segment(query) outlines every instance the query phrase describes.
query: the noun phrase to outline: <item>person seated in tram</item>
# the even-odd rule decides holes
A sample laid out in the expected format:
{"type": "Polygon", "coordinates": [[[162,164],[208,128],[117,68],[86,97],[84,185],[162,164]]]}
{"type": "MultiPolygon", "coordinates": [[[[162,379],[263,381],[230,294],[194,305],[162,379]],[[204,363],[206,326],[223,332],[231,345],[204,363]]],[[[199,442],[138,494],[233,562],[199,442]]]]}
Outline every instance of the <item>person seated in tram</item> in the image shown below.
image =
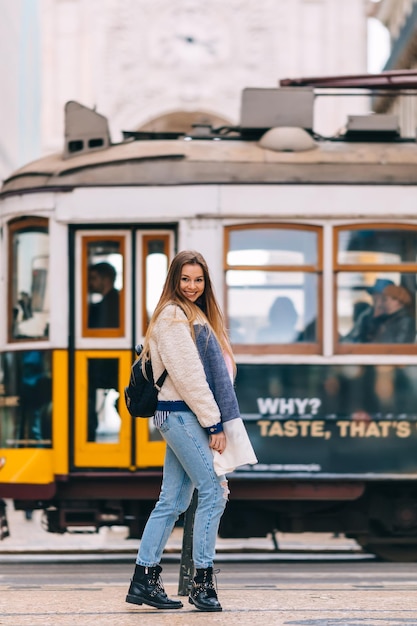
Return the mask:
{"type": "Polygon", "coordinates": [[[341,339],[342,342],[363,343],[369,343],[374,341],[380,325],[385,317],[384,300],[383,292],[386,287],[394,285],[393,281],[388,279],[378,278],[372,286],[365,290],[372,296],[372,305],[365,306],[365,309],[358,315],[350,332],[341,339]]]}
{"type": "Polygon", "coordinates": [[[91,302],[89,306],[88,325],[89,328],[119,328],[119,292],[114,286],[116,278],[116,270],[112,264],[105,262],[101,262],[90,266],[88,271],[89,287],[90,294],[98,294],[102,296],[100,302],[91,302]]]}
{"type": "Polygon", "coordinates": [[[22,352],[21,373],[19,384],[19,394],[20,400],[19,407],[20,421],[18,431],[18,439],[25,442],[29,446],[43,447],[51,444],[52,430],[52,378],[45,368],[43,351],[34,350],[22,352]]]}
{"type": "Polygon", "coordinates": [[[257,343],[267,344],[270,343],[291,343],[297,340],[297,334],[296,326],[298,315],[292,300],[284,296],[280,296],[276,298],[271,307],[268,316],[268,325],[260,329],[257,336],[257,343]]]}
{"type": "Polygon", "coordinates": [[[374,336],[373,343],[414,343],[416,332],[415,321],[409,311],[412,300],[410,292],[404,286],[388,285],[383,291],[383,306],[385,315],[374,336]]]}
{"type": "MultiPolygon", "coordinates": [[[[88,327],[96,329],[107,329],[118,328],[120,323],[119,308],[119,291],[115,288],[116,270],[114,266],[107,262],[100,262],[89,266],[88,271],[89,294],[99,294],[102,298],[97,302],[90,302],[88,314],[88,327]]],[[[88,426],[87,441],[97,441],[97,431],[100,423],[99,415],[106,409],[109,391],[118,389],[118,359],[103,359],[93,358],[88,360],[88,426]]]]}

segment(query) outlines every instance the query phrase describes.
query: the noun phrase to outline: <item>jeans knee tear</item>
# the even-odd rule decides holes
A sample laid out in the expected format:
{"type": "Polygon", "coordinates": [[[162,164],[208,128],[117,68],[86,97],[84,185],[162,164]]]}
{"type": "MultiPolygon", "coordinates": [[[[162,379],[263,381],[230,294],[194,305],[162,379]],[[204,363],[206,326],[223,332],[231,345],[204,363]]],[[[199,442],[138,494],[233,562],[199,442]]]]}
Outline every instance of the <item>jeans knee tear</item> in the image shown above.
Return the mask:
{"type": "Polygon", "coordinates": [[[223,496],[226,501],[228,501],[228,496],[230,492],[229,488],[228,487],[228,482],[229,481],[225,480],[220,483],[222,488],[223,488],[223,496]]]}

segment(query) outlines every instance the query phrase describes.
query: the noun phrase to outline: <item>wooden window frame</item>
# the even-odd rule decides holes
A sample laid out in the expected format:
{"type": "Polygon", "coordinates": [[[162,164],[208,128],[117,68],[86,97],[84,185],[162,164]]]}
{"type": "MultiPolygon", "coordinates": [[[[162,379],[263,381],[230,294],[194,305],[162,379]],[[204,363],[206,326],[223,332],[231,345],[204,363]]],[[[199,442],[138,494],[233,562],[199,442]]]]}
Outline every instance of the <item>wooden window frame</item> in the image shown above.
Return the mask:
{"type": "Polygon", "coordinates": [[[81,287],[82,309],[82,338],[96,338],[100,337],[113,338],[125,337],[125,327],[126,323],[125,318],[125,310],[126,306],[125,301],[126,277],[126,238],[125,234],[115,235],[101,233],[96,235],[81,235],[81,255],[82,259],[81,266],[81,287]],[[114,241],[120,244],[119,252],[123,259],[123,279],[122,288],[119,293],[119,327],[115,328],[88,328],[88,248],[89,244],[101,241],[114,241]]]}
{"type": "Polygon", "coordinates": [[[322,350],[323,339],[322,330],[322,320],[323,312],[322,308],[323,292],[323,227],[309,224],[269,222],[265,223],[258,222],[226,226],[224,233],[223,267],[224,271],[224,298],[226,319],[228,319],[228,290],[226,282],[226,272],[230,270],[252,271],[256,270],[293,273],[298,272],[313,274],[317,276],[317,335],[316,342],[283,343],[267,344],[243,344],[233,343],[233,350],[235,354],[249,354],[258,355],[283,353],[288,354],[320,354],[322,350]],[[226,261],[229,250],[231,232],[239,230],[266,230],[264,229],[279,230],[296,230],[313,232],[317,234],[317,264],[291,265],[242,265],[230,264],[226,261]]]}
{"type": "Polygon", "coordinates": [[[392,344],[387,343],[381,344],[340,343],[338,339],[338,289],[337,280],[339,273],[356,272],[396,272],[400,274],[417,274],[417,263],[403,263],[382,265],[377,263],[355,264],[338,263],[338,256],[339,232],[344,231],[376,230],[417,231],[417,224],[391,223],[367,222],[365,223],[346,224],[334,226],[333,231],[333,324],[334,334],[333,338],[335,354],[373,354],[377,355],[384,354],[388,355],[395,354],[409,355],[417,353],[417,344],[396,343],[392,344]]]}
{"type": "Polygon", "coordinates": [[[132,450],[131,445],[133,422],[131,417],[127,410],[123,397],[123,389],[130,375],[131,363],[131,351],[123,350],[81,350],[75,351],[75,381],[74,388],[75,392],[74,423],[74,454],[73,463],[76,468],[86,467],[91,468],[127,468],[131,467],[132,450]],[[118,441],[110,442],[88,441],[87,437],[88,427],[88,363],[89,359],[116,359],[118,363],[118,390],[120,394],[119,399],[118,410],[121,420],[120,430],[118,436],[118,441]]]}
{"type": "Polygon", "coordinates": [[[19,232],[36,231],[46,230],[49,238],[49,218],[29,216],[31,217],[20,217],[9,222],[8,225],[8,267],[7,272],[8,278],[7,301],[7,337],[9,343],[23,343],[42,342],[49,341],[49,337],[42,337],[30,338],[32,337],[16,338],[13,337],[13,272],[14,267],[13,260],[13,248],[12,243],[15,234],[19,232]]]}

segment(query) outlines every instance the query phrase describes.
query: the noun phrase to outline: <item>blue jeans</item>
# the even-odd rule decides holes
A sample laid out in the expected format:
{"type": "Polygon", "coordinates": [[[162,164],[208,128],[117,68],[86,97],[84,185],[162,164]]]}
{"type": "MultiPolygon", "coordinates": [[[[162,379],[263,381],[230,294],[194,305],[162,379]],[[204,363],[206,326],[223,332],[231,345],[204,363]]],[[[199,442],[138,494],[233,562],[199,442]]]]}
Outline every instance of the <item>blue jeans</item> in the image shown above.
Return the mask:
{"type": "Polygon", "coordinates": [[[193,537],[193,560],[196,568],[212,567],[215,554],[215,547],[220,519],[227,502],[228,490],[225,476],[218,476],[214,473],[212,452],[209,446],[209,438],[206,432],[200,425],[194,413],[187,411],[179,411],[170,413],[159,429],[167,444],[161,491],[158,501],[148,520],[143,533],[136,561],[138,565],[152,567],[160,562],[164,548],[181,513],[187,510],[192,498],[194,488],[198,490],[198,502],[195,515],[193,537]]]}

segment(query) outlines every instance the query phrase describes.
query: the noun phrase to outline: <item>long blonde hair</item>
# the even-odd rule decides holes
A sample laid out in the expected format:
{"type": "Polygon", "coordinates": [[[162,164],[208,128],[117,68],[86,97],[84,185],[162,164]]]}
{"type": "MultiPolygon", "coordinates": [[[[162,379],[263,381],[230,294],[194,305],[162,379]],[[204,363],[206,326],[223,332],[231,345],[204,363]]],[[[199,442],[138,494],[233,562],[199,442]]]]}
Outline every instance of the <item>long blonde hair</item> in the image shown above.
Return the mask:
{"type": "Polygon", "coordinates": [[[210,328],[214,333],[219,342],[222,349],[231,359],[234,369],[236,368],[233,354],[227,333],[224,317],[215,296],[207,264],[204,258],[198,251],[180,251],[171,262],[161,295],[151,319],[145,336],[142,355],[144,361],[150,359],[150,346],[149,341],[156,321],[164,307],[168,304],[176,304],[183,310],[190,325],[192,335],[194,336],[193,324],[197,318],[201,316],[201,310],[207,318],[210,328]],[[202,295],[202,308],[185,298],[181,292],[180,287],[183,265],[200,265],[204,279],[204,291],[202,295]]]}

